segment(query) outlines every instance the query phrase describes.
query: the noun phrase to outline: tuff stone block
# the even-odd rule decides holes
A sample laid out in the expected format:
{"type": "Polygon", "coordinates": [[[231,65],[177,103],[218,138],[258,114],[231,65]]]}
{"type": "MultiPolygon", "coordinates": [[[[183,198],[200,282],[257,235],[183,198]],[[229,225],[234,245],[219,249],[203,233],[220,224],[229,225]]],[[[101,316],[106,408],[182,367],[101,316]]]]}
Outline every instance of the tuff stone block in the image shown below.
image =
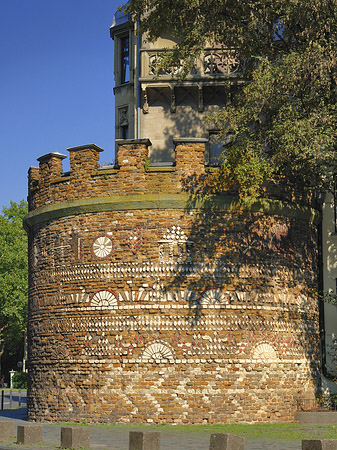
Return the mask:
{"type": "Polygon", "coordinates": [[[129,450],[160,450],[160,432],[144,431],[130,431],[129,436],[129,450]]]}
{"type": "Polygon", "coordinates": [[[218,433],[216,434],[212,434],[210,438],[210,443],[209,450],[244,450],[245,439],[243,437],[235,435],[222,433],[218,433]]]}
{"type": "Polygon", "coordinates": [[[302,450],[337,450],[337,440],[335,439],[310,439],[306,440],[302,440],[302,450]]]}
{"type": "Polygon", "coordinates": [[[1,420],[0,423],[0,440],[3,441],[10,441],[12,438],[13,440],[14,432],[14,421],[1,420]]]}
{"type": "Polygon", "coordinates": [[[69,448],[67,449],[76,448],[90,448],[90,430],[88,427],[78,426],[76,427],[61,427],[61,448],[69,448]]]}
{"type": "Polygon", "coordinates": [[[42,426],[40,425],[18,425],[17,428],[17,444],[30,445],[36,445],[42,442],[42,426]]]}

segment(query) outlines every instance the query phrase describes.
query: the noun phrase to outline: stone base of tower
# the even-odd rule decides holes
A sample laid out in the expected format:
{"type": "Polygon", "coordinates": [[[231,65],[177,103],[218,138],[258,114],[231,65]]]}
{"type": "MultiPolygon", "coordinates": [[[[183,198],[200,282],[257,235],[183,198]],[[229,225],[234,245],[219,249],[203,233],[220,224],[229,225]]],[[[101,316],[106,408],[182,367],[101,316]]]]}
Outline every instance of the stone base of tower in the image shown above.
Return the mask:
{"type": "MultiPolygon", "coordinates": [[[[122,368],[114,368],[114,362],[106,363],[93,363],[91,368],[78,368],[74,365],[59,367],[57,371],[53,369],[33,372],[32,376],[33,388],[30,394],[28,409],[29,420],[38,421],[68,421],[95,423],[158,423],[191,424],[240,422],[244,423],[259,422],[278,422],[293,421],[296,408],[296,400],[303,391],[303,383],[309,388],[312,369],[306,365],[304,361],[272,362],[266,365],[258,362],[248,362],[238,358],[235,362],[225,361],[216,363],[205,360],[191,362],[187,359],[178,364],[166,365],[143,365],[128,363],[122,368]],[[43,389],[38,388],[43,378],[43,389]]],[[[310,386],[313,395],[315,386],[310,386]]]]}

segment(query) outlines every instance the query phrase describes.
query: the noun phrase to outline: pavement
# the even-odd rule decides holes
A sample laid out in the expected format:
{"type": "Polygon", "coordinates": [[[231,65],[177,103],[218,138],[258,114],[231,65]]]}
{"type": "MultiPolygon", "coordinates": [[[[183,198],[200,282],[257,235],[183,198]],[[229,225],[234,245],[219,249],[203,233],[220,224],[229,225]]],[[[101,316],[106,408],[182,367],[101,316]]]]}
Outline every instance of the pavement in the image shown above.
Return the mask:
{"type": "MultiPolygon", "coordinates": [[[[208,450],[209,446],[211,431],[184,431],[171,429],[169,430],[161,430],[161,450],[208,450]]],[[[130,426],[123,428],[123,426],[110,427],[99,426],[95,427],[90,427],[90,448],[97,450],[128,450],[128,443],[130,426]]],[[[301,450],[301,440],[272,439],[266,438],[245,438],[245,450],[301,450]]],[[[43,423],[43,442],[38,446],[38,450],[49,450],[60,449],[60,439],[61,427],[66,425],[43,423]]],[[[0,420],[14,420],[15,426],[20,425],[28,425],[31,423],[26,421],[26,408],[15,409],[0,411],[0,420]]],[[[32,450],[34,448],[10,443],[1,443],[0,450],[32,450]]]]}
{"type": "MultiPolygon", "coordinates": [[[[10,395],[10,393],[7,389],[7,391],[2,390],[1,393],[1,397],[3,394],[3,405],[5,410],[8,409],[17,408],[21,407],[26,406],[27,400],[27,391],[23,389],[20,393],[16,390],[13,390],[12,395],[10,395]]],[[[2,397],[1,399],[1,404],[2,402],[2,397]]]]}

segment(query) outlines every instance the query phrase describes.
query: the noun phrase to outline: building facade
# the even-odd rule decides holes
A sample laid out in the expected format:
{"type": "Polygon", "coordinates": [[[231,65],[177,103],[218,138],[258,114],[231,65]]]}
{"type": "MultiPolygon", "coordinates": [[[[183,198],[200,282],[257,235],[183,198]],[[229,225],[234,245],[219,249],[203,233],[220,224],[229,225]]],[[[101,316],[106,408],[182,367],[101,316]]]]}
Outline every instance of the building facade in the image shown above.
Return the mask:
{"type": "Polygon", "coordinates": [[[223,148],[215,139],[218,130],[214,124],[204,121],[207,115],[226,105],[237,85],[242,83],[242,66],[234,51],[217,48],[205,48],[204,52],[196,59],[189,73],[183,80],[179,79],[181,67],[170,67],[155,74],[156,65],[161,61],[166,50],[174,47],[176,42],[168,36],[164,36],[154,42],[150,42],[143,36],[136,35],[135,25],[126,14],[117,12],[110,30],[111,36],[114,40],[115,96],[116,138],[150,139],[149,159],[153,163],[174,163],[173,138],[196,136],[207,139],[206,163],[216,165],[223,148]]]}

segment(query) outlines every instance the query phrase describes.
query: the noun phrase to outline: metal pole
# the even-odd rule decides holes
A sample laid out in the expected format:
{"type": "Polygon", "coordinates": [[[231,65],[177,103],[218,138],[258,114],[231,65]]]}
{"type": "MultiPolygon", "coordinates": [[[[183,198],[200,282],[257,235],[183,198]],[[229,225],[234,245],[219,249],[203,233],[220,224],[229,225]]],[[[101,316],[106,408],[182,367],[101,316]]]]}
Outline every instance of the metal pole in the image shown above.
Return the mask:
{"type": "Polygon", "coordinates": [[[19,407],[21,407],[21,389],[19,389],[19,407]]]}
{"type": "Polygon", "coordinates": [[[1,393],[1,410],[5,409],[4,408],[4,390],[2,390],[1,393]]]}
{"type": "Polygon", "coordinates": [[[9,405],[9,409],[12,409],[12,389],[10,389],[10,396],[9,405]]]}

